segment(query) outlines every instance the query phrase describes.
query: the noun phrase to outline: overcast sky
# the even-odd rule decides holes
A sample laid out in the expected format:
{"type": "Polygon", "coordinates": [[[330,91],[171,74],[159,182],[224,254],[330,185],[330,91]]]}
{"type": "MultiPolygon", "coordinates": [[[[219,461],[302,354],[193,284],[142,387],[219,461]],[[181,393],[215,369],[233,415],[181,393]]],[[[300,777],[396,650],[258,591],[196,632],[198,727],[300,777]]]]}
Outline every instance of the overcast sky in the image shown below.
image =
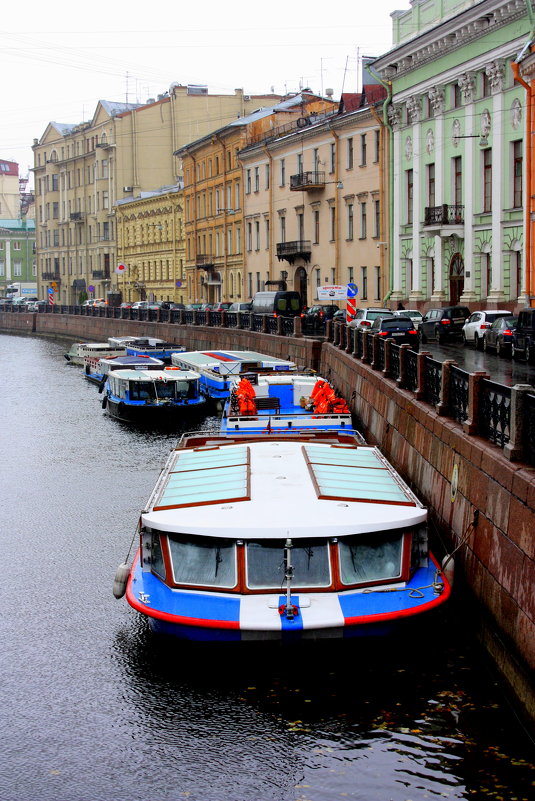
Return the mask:
{"type": "Polygon", "coordinates": [[[239,86],[249,95],[273,91],[282,94],[308,87],[319,94],[332,87],[336,99],[344,91],[360,90],[360,57],[380,55],[391,48],[392,10],[409,8],[409,0],[339,0],[331,5],[327,0],[310,0],[306,3],[278,0],[255,4],[254,0],[233,0],[230,4],[208,0],[200,4],[157,0],[153,2],[77,2],[58,0],[52,5],[32,0],[22,4],[8,3],[2,8],[0,61],[3,95],[0,122],[0,158],[17,161],[24,176],[33,165],[32,140],[41,137],[49,121],[75,124],[90,119],[99,100],[141,102],[167,91],[171,82],[206,84],[210,93],[231,93],[239,86]]]}

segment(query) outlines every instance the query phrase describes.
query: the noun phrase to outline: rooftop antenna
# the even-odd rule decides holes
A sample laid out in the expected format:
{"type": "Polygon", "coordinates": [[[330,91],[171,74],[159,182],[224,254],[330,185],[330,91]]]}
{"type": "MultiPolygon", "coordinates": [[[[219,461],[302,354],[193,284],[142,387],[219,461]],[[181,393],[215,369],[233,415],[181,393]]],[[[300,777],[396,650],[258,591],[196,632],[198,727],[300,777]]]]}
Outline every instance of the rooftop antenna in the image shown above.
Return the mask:
{"type": "Polygon", "coordinates": [[[342,95],[344,91],[345,82],[347,71],[348,62],[349,56],[346,56],[346,64],[345,64],[343,80],[342,87],[342,95]]]}

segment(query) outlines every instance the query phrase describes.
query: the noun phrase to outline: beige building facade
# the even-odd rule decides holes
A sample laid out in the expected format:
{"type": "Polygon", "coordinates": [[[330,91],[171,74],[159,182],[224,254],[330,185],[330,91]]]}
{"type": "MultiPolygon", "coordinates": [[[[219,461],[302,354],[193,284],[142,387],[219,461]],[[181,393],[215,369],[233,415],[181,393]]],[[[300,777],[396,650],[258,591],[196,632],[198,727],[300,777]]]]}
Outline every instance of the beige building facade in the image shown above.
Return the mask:
{"type": "Polygon", "coordinates": [[[366,106],[354,111],[336,114],[317,122],[301,123],[302,127],[278,139],[260,141],[241,151],[239,156],[244,172],[244,206],[245,296],[250,299],[257,291],[284,285],[289,289],[300,291],[305,305],[313,305],[318,299],[318,286],[354,284],[358,286],[357,306],[380,305],[388,290],[387,254],[385,237],[387,230],[386,212],[385,137],[379,114],[374,107],[366,106]]]}
{"type": "Polygon", "coordinates": [[[209,95],[206,88],[172,84],[168,92],[141,105],[100,101],[91,121],[75,125],[50,122],[40,140],[33,140],[36,205],[36,230],[39,294],[43,298],[54,282],[56,288],[56,302],[66,304],[78,303],[87,296],[104,297],[118,289],[115,268],[118,261],[115,211],[117,201],[129,197],[133,199],[162,187],[175,186],[182,173],[181,162],[173,155],[180,146],[260,106],[274,105],[279,99],[277,95],[249,96],[237,89],[233,95],[209,95]]]}

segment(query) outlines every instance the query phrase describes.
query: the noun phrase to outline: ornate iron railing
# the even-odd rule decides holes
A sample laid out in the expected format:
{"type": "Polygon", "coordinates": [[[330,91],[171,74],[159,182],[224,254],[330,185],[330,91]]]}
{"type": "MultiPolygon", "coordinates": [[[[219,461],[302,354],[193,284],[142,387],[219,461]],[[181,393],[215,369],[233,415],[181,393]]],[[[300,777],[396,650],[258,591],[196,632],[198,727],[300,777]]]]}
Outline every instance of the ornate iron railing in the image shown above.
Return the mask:
{"type": "Polygon", "coordinates": [[[483,378],[481,385],[481,391],[479,405],[479,417],[480,434],[502,448],[509,441],[510,437],[511,393],[511,388],[483,378]]]}
{"type": "Polygon", "coordinates": [[[468,417],[469,379],[469,374],[455,366],[451,366],[450,379],[450,412],[452,417],[458,422],[463,423],[468,417]]]}
{"type": "Polygon", "coordinates": [[[440,399],[442,372],[442,363],[428,356],[424,357],[424,376],[423,399],[426,402],[435,407],[439,405],[440,399]]]}
{"type": "Polygon", "coordinates": [[[464,205],[455,204],[455,205],[443,204],[439,206],[425,208],[424,226],[437,225],[455,225],[464,223],[464,205]]]}
{"type": "Polygon", "coordinates": [[[390,354],[390,376],[392,379],[397,381],[400,377],[400,346],[398,345],[392,344],[390,354]]]}
{"type": "Polygon", "coordinates": [[[417,392],[418,387],[417,354],[414,350],[406,349],[405,376],[405,388],[413,392],[417,392]]]}

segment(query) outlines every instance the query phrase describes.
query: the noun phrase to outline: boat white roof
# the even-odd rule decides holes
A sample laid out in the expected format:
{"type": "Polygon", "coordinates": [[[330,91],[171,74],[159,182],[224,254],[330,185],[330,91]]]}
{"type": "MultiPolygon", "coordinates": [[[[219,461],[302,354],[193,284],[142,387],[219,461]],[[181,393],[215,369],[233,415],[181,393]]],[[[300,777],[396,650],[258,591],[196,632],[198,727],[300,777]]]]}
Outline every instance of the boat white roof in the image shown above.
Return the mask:
{"type": "Polygon", "coordinates": [[[201,448],[177,449],[172,452],[142,516],[143,525],[163,531],[239,539],[332,537],[402,528],[426,521],[427,513],[418,500],[376,448],[302,441],[286,441],[266,438],[267,441],[216,445],[201,448]]]}
{"type": "Polygon", "coordinates": [[[164,381],[168,382],[173,381],[195,380],[200,378],[199,374],[193,371],[173,369],[165,369],[159,370],[153,369],[149,370],[129,369],[119,369],[112,371],[113,378],[124,380],[134,380],[138,382],[149,382],[164,381]]]}
{"type": "Polygon", "coordinates": [[[178,363],[187,364],[194,369],[230,373],[240,372],[242,362],[251,363],[256,363],[259,367],[276,370],[297,370],[295,362],[281,359],[253,351],[226,351],[214,350],[212,351],[185,351],[172,358],[174,364],[178,363]]]}

